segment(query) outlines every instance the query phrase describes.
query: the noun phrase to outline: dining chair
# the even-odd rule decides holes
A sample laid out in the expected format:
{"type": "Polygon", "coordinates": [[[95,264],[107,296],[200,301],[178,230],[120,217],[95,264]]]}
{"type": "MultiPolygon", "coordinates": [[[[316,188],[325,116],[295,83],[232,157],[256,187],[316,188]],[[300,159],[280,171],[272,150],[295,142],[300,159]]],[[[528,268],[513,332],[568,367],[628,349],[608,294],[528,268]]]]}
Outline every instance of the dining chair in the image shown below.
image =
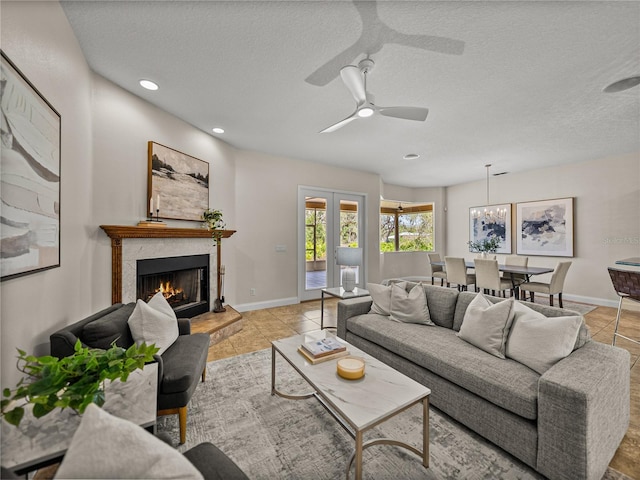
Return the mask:
{"type": "Polygon", "coordinates": [[[447,281],[448,285],[452,284],[456,284],[459,291],[467,290],[468,285],[475,284],[476,280],[475,274],[468,274],[464,258],[454,257],[445,257],[445,265],[447,276],[447,281]]]}
{"type": "Polygon", "coordinates": [[[565,262],[558,262],[553,272],[549,283],[539,282],[525,282],[520,285],[520,290],[526,298],[526,294],[527,290],[531,295],[531,302],[534,302],[534,293],[543,293],[549,295],[549,302],[550,306],[553,306],[553,295],[558,295],[559,305],[563,309],[562,294],[564,283],[568,270],[571,265],[572,261],[567,261],[565,262]]]}
{"type": "Polygon", "coordinates": [[[437,253],[429,253],[428,256],[431,269],[431,284],[434,285],[434,278],[440,278],[441,282],[441,286],[444,286],[444,283],[447,278],[446,272],[442,266],[438,265],[433,265],[433,262],[441,262],[441,256],[437,253]]]}
{"type": "Polygon", "coordinates": [[[618,329],[621,313],[623,301],[624,298],[640,303],[640,271],[636,271],[622,270],[609,267],[608,271],[612,281],[614,289],[619,297],[619,301],[613,338],[612,343],[615,347],[617,337],[621,337],[636,344],[640,344],[640,340],[635,340],[618,333],[618,329]]]}
{"type": "Polygon", "coordinates": [[[502,296],[506,297],[506,290],[510,290],[513,296],[515,294],[511,280],[502,277],[501,278],[497,260],[491,259],[483,259],[478,258],[474,259],[476,282],[475,284],[477,289],[486,293],[490,290],[492,295],[502,292],[502,296]]]}
{"type": "MultiPolygon", "coordinates": [[[[512,282],[512,287],[516,289],[516,295],[518,296],[517,290],[521,284],[527,282],[529,277],[525,274],[511,273],[503,273],[503,278],[508,280],[512,282]]],[[[525,256],[515,255],[508,255],[505,259],[505,265],[512,266],[527,267],[529,257],[525,256]]],[[[526,299],[522,298],[524,300],[526,299]]]]}

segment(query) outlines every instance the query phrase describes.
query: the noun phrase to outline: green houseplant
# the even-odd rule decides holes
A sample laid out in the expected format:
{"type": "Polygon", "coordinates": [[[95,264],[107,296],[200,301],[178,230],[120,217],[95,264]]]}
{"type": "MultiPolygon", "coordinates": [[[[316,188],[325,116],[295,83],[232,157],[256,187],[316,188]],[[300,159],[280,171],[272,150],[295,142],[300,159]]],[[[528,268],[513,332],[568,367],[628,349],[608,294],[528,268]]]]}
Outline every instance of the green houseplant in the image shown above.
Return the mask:
{"type": "Polygon", "coordinates": [[[208,209],[203,212],[202,217],[204,221],[206,226],[212,233],[212,237],[214,242],[214,247],[219,242],[222,237],[220,230],[224,230],[226,226],[223,220],[223,214],[221,210],[213,209],[208,209]]]}
{"type": "Polygon", "coordinates": [[[59,359],[52,356],[36,357],[18,349],[17,369],[27,376],[20,380],[15,389],[4,388],[1,404],[1,413],[7,422],[17,426],[24,416],[25,406],[33,403],[33,414],[37,419],[57,408],[71,408],[81,414],[91,402],[101,406],[105,403],[104,385],[106,380],[117,380],[126,381],[131,372],[143,368],[145,364],[154,360],[153,356],[159,349],[155,345],[135,344],[127,349],[113,345],[107,350],[84,347],[79,339],[74,346],[74,355],[59,359]]]}
{"type": "Polygon", "coordinates": [[[469,241],[468,244],[472,252],[481,253],[495,253],[500,246],[501,241],[500,238],[495,235],[492,235],[488,237],[477,241],[469,241]]]}

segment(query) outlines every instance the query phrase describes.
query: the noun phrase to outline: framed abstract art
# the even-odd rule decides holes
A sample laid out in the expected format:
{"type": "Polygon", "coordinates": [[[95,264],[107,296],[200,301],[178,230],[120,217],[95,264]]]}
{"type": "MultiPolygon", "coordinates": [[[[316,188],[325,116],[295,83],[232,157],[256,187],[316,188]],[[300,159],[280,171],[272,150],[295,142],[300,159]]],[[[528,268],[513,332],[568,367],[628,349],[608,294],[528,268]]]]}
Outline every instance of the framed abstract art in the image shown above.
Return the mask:
{"type": "Polygon", "coordinates": [[[550,256],[573,257],[574,231],[574,199],[570,197],[557,199],[516,203],[516,240],[517,255],[535,255],[550,256]]]}
{"type": "Polygon", "coordinates": [[[5,280],[60,266],[60,216],[61,116],[19,69],[1,51],[0,80],[1,101],[0,105],[1,125],[0,177],[2,182],[0,190],[1,203],[0,210],[1,256],[0,260],[1,280],[5,280]]]}

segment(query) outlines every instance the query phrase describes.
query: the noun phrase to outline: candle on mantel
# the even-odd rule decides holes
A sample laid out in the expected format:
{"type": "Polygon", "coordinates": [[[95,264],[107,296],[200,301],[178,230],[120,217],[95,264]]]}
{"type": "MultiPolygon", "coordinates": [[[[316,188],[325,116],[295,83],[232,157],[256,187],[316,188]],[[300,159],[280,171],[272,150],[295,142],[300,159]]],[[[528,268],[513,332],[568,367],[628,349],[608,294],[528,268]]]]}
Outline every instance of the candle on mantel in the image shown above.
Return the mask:
{"type": "Polygon", "coordinates": [[[149,211],[152,212],[153,212],[153,198],[150,198],[150,202],[149,211]]]}
{"type": "Polygon", "coordinates": [[[157,202],[156,209],[159,210],[160,208],[160,202],[159,193],[157,196],[157,202]]]}

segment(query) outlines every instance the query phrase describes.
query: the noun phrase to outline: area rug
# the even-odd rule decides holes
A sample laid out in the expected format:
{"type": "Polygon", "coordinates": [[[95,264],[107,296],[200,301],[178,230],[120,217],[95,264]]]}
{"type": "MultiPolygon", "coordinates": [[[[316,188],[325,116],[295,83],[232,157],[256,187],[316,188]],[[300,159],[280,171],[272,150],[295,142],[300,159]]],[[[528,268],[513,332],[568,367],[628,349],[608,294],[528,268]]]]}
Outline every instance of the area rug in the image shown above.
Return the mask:
{"type": "MultiPolygon", "coordinates": [[[[214,443],[233,460],[252,479],[345,479],[347,463],[354,447],[353,440],[315,398],[303,400],[290,400],[271,395],[271,349],[259,351],[208,363],[206,383],[199,384],[189,406],[186,444],[178,447],[181,452],[206,440],[214,443]]],[[[364,479],[543,479],[521,462],[483,439],[443,413],[430,407],[430,469],[424,469],[418,457],[403,449],[386,445],[374,446],[364,451],[363,461],[364,479]]],[[[375,437],[387,437],[399,439],[422,449],[422,407],[417,405],[373,429],[365,435],[365,441],[375,437]]],[[[285,361],[277,356],[277,385],[280,391],[291,393],[308,393],[308,386],[285,361]]],[[[157,431],[168,433],[177,443],[178,435],[177,414],[159,418],[157,431]]],[[[625,475],[609,470],[604,478],[608,480],[624,479],[625,475]]],[[[355,478],[353,465],[349,477],[355,478]]]]}

